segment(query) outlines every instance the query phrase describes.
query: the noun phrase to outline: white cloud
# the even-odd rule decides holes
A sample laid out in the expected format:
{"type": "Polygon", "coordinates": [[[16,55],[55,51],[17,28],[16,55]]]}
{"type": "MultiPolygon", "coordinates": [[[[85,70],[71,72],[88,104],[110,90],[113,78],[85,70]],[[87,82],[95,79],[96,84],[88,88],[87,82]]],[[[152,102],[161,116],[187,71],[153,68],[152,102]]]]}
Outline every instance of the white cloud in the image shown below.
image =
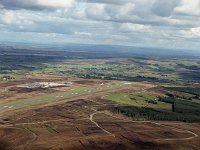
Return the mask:
{"type": "Polygon", "coordinates": [[[188,38],[200,38],[200,27],[195,27],[197,28],[192,28],[188,30],[183,30],[179,32],[181,33],[183,37],[188,38]]]}
{"type": "MultiPolygon", "coordinates": [[[[14,33],[11,35],[23,33],[24,34],[29,32],[33,35],[39,34],[48,35],[48,33],[52,35],[54,34],[59,35],[57,38],[65,37],[69,40],[72,36],[77,41],[83,41],[88,44],[91,41],[98,43],[110,42],[110,44],[116,44],[123,43],[131,45],[134,38],[135,44],[146,43],[149,45],[159,45],[159,41],[162,41],[163,47],[168,46],[171,40],[180,43],[185,43],[195,38],[195,42],[200,42],[199,35],[199,27],[200,22],[199,18],[200,14],[200,0],[0,0],[0,32],[4,31],[14,33]]],[[[40,40],[38,37],[34,40],[40,40]]],[[[64,41],[64,40],[58,39],[56,40],[64,41]]]]}
{"type": "Polygon", "coordinates": [[[113,19],[117,19],[117,20],[121,18],[127,17],[131,15],[133,15],[133,11],[135,10],[135,4],[133,3],[126,3],[122,5],[107,5],[105,8],[107,14],[113,19]]]}
{"type": "Polygon", "coordinates": [[[16,18],[14,13],[9,11],[5,11],[7,12],[2,12],[2,14],[0,14],[0,22],[2,22],[4,24],[11,24],[14,20],[15,22],[15,18],[16,18]]]}
{"type": "Polygon", "coordinates": [[[92,34],[88,32],[76,32],[73,34],[77,35],[82,36],[91,36],[92,34]]]}
{"type": "Polygon", "coordinates": [[[155,1],[152,6],[152,9],[153,13],[154,13],[159,16],[166,17],[171,16],[174,11],[174,8],[178,6],[180,4],[181,0],[155,0],[155,1]]]}
{"type": "Polygon", "coordinates": [[[200,0],[182,0],[182,1],[181,5],[175,8],[175,12],[188,15],[195,15],[200,16],[200,0]]]}
{"type": "Polygon", "coordinates": [[[88,10],[87,8],[86,11],[87,17],[92,19],[99,20],[109,20],[110,18],[110,17],[107,13],[105,9],[106,5],[104,4],[92,4],[88,6],[88,10]]]}
{"type": "Polygon", "coordinates": [[[37,1],[36,5],[45,7],[50,8],[61,8],[65,9],[69,8],[73,6],[75,2],[74,0],[37,0],[37,1]]]}
{"type": "Polygon", "coordinates": [[[125,23],[123,23],[120,27],[120,29],[119,30],[123,32],[146,32],[150,30],[149,26],[147,26],[139,24],[125,23]]]}
{"type": "Polygon", "coordinates": [[[195,27],[197,28],[191,28],[191,32],[195,35],[200,37],[200,27],[195,27]]]}
{"type": "Polygon", "coordinates": [[[95,3],[99,3],[110,4],[122,5],[123,4],[132,2],[135,0],[78,0],[81,2],[95,3]]]}
{"type": "Polygon", "coordinates": [[[45,10],[52,9],[68,9],[74,5],[76,0],[0,0],[0,6],[4,8],[5,9],[27,9],[36,10],[40,10],[47,9],[45,10]]]}

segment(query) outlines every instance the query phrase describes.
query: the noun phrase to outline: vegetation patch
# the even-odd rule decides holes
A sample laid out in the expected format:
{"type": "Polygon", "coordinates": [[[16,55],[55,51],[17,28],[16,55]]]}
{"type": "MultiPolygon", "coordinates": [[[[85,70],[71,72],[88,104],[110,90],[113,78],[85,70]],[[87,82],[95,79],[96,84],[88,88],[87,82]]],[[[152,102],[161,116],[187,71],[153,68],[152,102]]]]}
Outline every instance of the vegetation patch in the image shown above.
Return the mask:
{"type": "Polygon", "coordinates": [[[171,96],[161,96],[153,94],[145,93],[142,93],[138,94],[118,94],[106,96],[105,99],[121,104],[121,106],[113,108],[111,108],[111,111],[124,114],[125,115],[129,117],[131,117],[137,120],[160,120],[173,121],[194,122],[200,122],[200,104],[190,100],[182,99],[179,97],[171,96]]]}
{"type": "Polygon", "coordinates": [[[199,97],[200,97],[200,88],[185,87],[184,87],[166,87],[167,89],[175,91],[183,92],[195,95],[199,97]]]}
{"type": "Polygon", "coordinates": [[[111,111],[116,113],[120,113],[129,117],[133,118],[135,120],[151,120],[174,121],[192,122],[200,122],[200,117],[196,115],[192,115],[190,114],[186,115],[183,113],[169,112],[156,110],[154,109],[141,107],[129,106],[121,106],[117,107],[111,108],[111,111]]]}
{"type": "Polygon", "coordinates": [[[113,101],[121,104],[126,105],[146,108],[152,108],[157,110],[170,111],[172,107],[171,104],[160,101],[158,101],[160,95],[153,94],[147,93],[131,94],[127,94],[123,93],[121,94],[115,94],[107,96],[104,98],[107,100],[113,101]]]}
{"type": "Polygon", "coordinates": [[[164,98],[160,98],[160,101],[168,103],[174,104],[174,112],[186,115],[191,115],[191,117],[194,116],[198,116],[196,117],[200,116],[200,104],[196,103],[192,101],[187,100],[174,97],[166,97],[164,98]]]}

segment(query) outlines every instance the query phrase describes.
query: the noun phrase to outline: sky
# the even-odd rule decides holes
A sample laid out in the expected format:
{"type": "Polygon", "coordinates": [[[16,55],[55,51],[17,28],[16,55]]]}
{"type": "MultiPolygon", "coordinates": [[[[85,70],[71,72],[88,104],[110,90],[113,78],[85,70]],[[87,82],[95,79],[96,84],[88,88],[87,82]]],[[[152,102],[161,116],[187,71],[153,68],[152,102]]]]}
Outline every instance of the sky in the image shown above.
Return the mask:
{"type": "Polygon", "coordinates": [[[0,0],[0,42],[4,42],[51,43],[60,43],[65,44],[69,43],[92,44],[139,46],[144,47],[155,47],[181,49],[193,49],[200,50],[200,0],[0,0]]]}

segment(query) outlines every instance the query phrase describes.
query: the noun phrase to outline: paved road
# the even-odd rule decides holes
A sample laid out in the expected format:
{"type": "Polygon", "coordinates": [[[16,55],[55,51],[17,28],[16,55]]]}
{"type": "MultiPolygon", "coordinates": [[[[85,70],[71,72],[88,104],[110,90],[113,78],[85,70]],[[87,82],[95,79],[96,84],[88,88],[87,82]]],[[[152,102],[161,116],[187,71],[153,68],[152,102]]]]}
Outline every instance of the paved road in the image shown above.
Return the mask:
{"type": "Polygon", "coordinates": [[[62,100],[75,97],[78,96],[89,94],[93,94],[97,92],[105,91],[106,90],[110,90],[122,87],[127,85],[127,83],[116,83],[118,84],[107,85],[103,85],[96,87],[84,89],[77,91],[75,91],[71,93],[66,93],[51,95],[43,97],[36,97],[31,99],[23,100],[19,100],[11,102],[5,103],[1,103],[0,106],[0,112],[10,111],[12,110],[21,109],[27,107],[36,106],[40,105],[45,104],[62,101],[62,100]]]}

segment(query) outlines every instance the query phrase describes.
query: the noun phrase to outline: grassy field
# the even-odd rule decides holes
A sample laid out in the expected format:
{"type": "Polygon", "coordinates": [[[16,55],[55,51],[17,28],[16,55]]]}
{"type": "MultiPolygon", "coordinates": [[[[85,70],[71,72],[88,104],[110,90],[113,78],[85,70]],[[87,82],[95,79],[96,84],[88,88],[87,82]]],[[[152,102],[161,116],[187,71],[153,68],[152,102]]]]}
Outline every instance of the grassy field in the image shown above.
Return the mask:
{"type": "Polygon", "coordinates": [[[120,113],[138,120],[144,119],[145,120],[164,120],[173,121],[196,122],[200,122],[200,100],[198,96],[198,88],[186,87],[168,87],[166,88],[171,90],[166,92],[167,93],[159,95],[149,93],[129,94],[122,93],[120,94],[116,94],[110,95],[105,97],[106,100],[109,100],[120,104],[122,104],[117,107],[111,109],[111,111],[115,112],[120,113]],[[172,111],[172,104],[174,109],[172,111]]]}
{"type": "Polygon", "coordinates": [[[123,93],[121,94],[117,94],[106,96],[105,99],[108,100],[125,105],[140,107],[148,108],[152,108],[157,110],[170,111],[172,107],[171,104],[159,101],[158,100],[158,96],[160,95],[146,93],[134,94],[127,94],[123,93]]]}

